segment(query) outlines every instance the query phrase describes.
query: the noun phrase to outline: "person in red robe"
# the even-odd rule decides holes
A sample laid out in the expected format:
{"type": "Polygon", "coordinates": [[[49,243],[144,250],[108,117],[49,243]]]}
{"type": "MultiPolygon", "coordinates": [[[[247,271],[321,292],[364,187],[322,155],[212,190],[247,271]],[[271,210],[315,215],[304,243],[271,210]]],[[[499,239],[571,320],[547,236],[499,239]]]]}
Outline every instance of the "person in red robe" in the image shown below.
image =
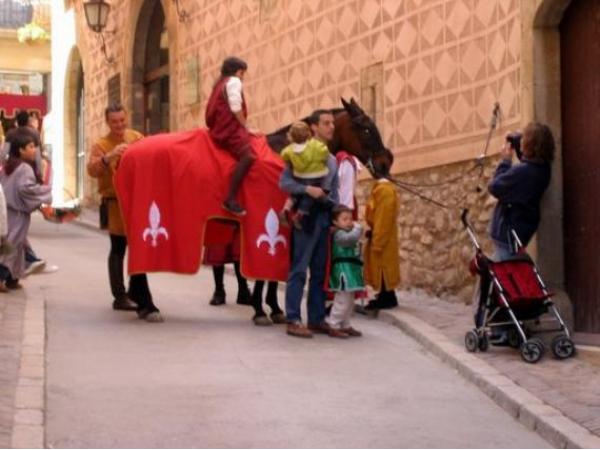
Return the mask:
{"type": "Polygon", "coordinates": [[[247,108],[243,93],[242,82],[247,69],[247,63],[239,58],[235,57],[228,57],[223,61],[220,77],[215,84],[207,104],[205,116],[210,136],[217,146],[227,151],[238,161],[233,170],[228,194],[222,205],[224,209],[237,216],[244,216],[246,211],[238,202],[236,197],[242,181],[256,159],[250,141],[250,132],[247,127],[247,108]]]}

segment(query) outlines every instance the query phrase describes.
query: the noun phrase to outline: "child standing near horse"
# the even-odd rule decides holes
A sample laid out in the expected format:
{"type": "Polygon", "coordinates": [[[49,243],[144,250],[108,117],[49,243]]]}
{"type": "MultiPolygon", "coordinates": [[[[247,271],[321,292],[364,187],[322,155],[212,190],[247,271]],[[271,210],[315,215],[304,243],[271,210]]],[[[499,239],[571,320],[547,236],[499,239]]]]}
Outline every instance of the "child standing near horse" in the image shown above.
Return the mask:
{"type": "Polygon", "coordinates": [[[215,84],[207,105],[205,116],[210,135],[216,145],[230,153],[237,161],[232,174],[228,194],[222,205],[224,209],[237,216],[242,216],[246,214],[246,210],[239,204],[236,197],[243,180],[255,161],[256,157],[251,146],[250,138],[250,132],[247,127],[247,111],[242,82],[248,67],[246,62],[236,57],[229,57],[223,61],[220,77],[215,84]]]}
{"type": "Polygon", "coordinates": [[[329,336],[339,338],[358,337],[363,334],[350,326],[350,319],[353,309],[356,292],[364,291],[360,243],[363,230],[360,224],[353,222],[353,210],[343,205],[336,205],[332,211],[332,220],[334,227],[330,257],[331,263],[330,268],[329,287],[335,294],[331,311],[326,320],[329,326],[329,336]]]}
{"type": "MultiPolygon", "coordinates": [[[[289,165],[293,175],[298,182],[308,186],[319,186],[327,193],[330,182],[327,178],[329,171],[327,164],[329,153],[328,147],[322,142],[312,137],[309,126],[304,121],[299,121],[292,124],[288,133],[288,139],[291,143],[281,151],[281,158],[289,165]]],[[[292,222],[297,229],[301,229],[302,218],[308,215],[315,200],[307,194],[294,195],[285,205],[281,215],[283,219],[294,207],[297,212],[293,215],[292,222]]]]}

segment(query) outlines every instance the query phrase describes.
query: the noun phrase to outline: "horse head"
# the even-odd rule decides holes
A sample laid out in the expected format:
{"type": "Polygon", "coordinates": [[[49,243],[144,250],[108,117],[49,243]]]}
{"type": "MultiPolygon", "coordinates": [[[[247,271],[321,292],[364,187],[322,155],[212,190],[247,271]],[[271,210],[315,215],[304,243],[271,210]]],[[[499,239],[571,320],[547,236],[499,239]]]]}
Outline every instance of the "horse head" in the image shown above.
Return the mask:
{"type": "Polygon", "coordinates": [[[335,115],[335,134],[333,146],[333,151],[344,150],[358,158],[362,163],[366,165],[373,176],[388,175],[393,161],[393,155],[390,150],[385,147],[378,129],[375,123],[356,102],[352,97],[349,103],[342,97],[343,110],[339,110],[335,115]]]}

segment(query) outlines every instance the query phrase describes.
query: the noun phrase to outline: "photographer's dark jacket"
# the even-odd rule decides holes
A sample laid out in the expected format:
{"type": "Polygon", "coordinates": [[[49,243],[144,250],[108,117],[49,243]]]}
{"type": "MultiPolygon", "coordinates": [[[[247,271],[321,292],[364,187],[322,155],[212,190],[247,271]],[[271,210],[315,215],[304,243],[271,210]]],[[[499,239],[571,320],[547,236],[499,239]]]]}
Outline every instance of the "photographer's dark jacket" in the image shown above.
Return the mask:
{"type": "Polygon", "coordinates": [[[539,162],[523,159],[522,163],[512,166],[511,161],[505,160],[500,163],[488,188],[489,192],[499,200],[494,211],[490,230],[492,239],[507,244],[512,244],[510,229],[514,229],[523,245],[527,245],[538,227],[540,220],[540,201],[549,184],[551,176],[551,164],[544,162],[539,162]]]}

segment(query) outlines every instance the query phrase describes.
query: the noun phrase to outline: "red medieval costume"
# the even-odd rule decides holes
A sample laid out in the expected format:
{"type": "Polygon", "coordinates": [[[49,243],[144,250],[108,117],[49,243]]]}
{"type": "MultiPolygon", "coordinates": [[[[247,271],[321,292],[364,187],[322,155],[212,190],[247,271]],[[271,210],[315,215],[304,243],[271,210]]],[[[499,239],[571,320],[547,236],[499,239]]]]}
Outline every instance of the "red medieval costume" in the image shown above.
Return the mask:
{"type": "MultiPolygon", "coordinates": [[[[246,127],[242,125],[231,109],[228,99],[226,90],[226,86],[231,77],[223,77],[215,85],[207,104],[205,115],[206,125],[208,126],[210,135],[213,140],[218,146],[227,151],[238,161],[245,154],[253,151],[250,142],[250,136],[246,127]]],[[[243,116],[247,118],[247,109],[245,99],[242,93],[242,108],[243,116]]]]}

